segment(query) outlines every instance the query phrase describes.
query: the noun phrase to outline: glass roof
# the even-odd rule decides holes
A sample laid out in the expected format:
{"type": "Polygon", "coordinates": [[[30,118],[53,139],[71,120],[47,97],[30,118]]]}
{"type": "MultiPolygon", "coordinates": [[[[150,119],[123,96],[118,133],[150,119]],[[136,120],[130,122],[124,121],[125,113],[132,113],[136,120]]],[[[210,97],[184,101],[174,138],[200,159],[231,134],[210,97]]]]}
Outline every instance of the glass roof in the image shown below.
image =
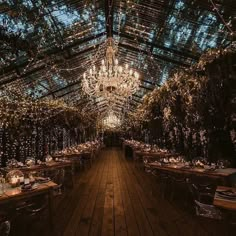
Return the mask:
{"type": "MultiPolygon", "coordinates": [[[[76,100],[83,99],[80,89],[81,76],[89,65],[93,62],[98,48],[105,40],[109,33],[107,28],[111,29],[111,33],[118,42],[118,58],[121,63],[131,63],[132,67],[140,71],[142,82],[140,89],[133,98],[139,101],[148,92],[168,79],[176,69],[189,67],[198,61],[200,55],[208,49],[229,44],[228,35],[229,33],[209,1],[191,0],[168,0],[150,1],[146,0],[114,1],[114,5],[109,13],[112,17],[112,24],[107,22],[108,10],[107,1],[59,0],[40,0],[36,1],[26,0],[15,1],[11,0],[0,1],[0,72],[0,85],[17,86],[25,93],[36,99],[52,95],[76,100]]],[[[229,20],[234,9],[224,1],[219,1],[217,5],[219,12],[224,13],[225,21],[229,20]]],[[[102,58],[98,56],[95,63],[99,63],[102,58]]],[[[96,102],[102,104],[99,98],[96,102]]]]}

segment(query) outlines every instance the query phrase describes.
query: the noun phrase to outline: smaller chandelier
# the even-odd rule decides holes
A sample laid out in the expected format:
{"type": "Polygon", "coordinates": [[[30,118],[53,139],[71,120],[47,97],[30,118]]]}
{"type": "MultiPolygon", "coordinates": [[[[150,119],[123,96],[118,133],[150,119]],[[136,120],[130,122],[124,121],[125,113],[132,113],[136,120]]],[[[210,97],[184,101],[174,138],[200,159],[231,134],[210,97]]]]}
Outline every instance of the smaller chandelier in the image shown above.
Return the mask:
{"type": "Polygon", "coordinates": [[[101,122],[102,122],[102,128],[105,129],[115,129],[120,127],[121,125],[121,121],[120,117],[119,117],[111,110],[109,111],[108,111],[107,115],[103,118],[101,122]]]}
{"type": "Polygon", "coordinates": [[[106,40],[105,44],[106,48],[106,52],[105,59],[101,61],[101,65],[99,69],[94,65],[90,68],[83,74],[82,88],[85,93],[91,97],[101,97],[105,98],[108,102],[114,102],[118,96],[127,99],[138,90],[140,83],[139,74],[131,68],[130,70],[128,63],[124,65],[126,66],[121,66],[115,56],[116,49],[114,41],[112,37],[111,37],[106,40]]]}

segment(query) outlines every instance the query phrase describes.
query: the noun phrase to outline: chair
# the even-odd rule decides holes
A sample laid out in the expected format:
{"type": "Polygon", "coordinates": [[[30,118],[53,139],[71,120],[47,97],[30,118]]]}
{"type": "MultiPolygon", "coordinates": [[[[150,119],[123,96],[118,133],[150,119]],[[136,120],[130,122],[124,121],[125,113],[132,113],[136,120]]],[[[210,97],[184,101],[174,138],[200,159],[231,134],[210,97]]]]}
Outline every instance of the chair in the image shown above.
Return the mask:
{"type": "Polygon", "coordinates": [[[0,235],[3,236],[8,236],[10,233],[11,228],[11,224],[10,222],[7,218],[5,214],[1,214],[0,212],[0,235]]]}
{"type": "Polygon", "coordinates": [[[170,185],[171,185],[170,199],[173,201],[174,199],[177,200],[182,203],[186,206],[187,205],[188,195],[188,188],[187,179],[185,175],[181,174],[174,174],[173,172],[170,176],[171,181],[170,185]]]}
{"type": "MultiPolygon", "coordinates": [[[[151,169],[149,164],[150,162],[150,160],[148,156],[144,156],[146,157],[143,157],[143,163],[145,172],[150,173],[151,173],[152,169],[151,169]]],[[[140,162],[140,159],[135,160],[138,162],[140,162]]]]}
{"type": "Polygon", "coordinates": [[[89,168],[92,166],[92,160],[91,153],[83,153],[81,160],[82,160],[82,164],[84,169],[89,168]]]}
{"type": "Polygon", "coordinates": [[[222,212],[211,203],[212,202],[214,201],[211,199],[215,197],[209,192],[207,192],[208,188],[207,186],[204,192],[202,189],[198,188],[195,184],[191,183],[190,186],[190,191],[192,194],[195,212],[197,216],[200,216],[213,219],[220,220],[223,218],[222,212]]]}
{"type": "Polygon", "coordinates": [[[163,198],[164,198],[170,194],[171,193],[170,184],[170,177],[168,173],[164,171],[160,170],[153,170],[152,173],[157,179],[157,182],[159,186],[159,190],[162,197],[163,198]]]}
{"type": "Polygon", "coordinates": [[[151,173],[155,178],[156,181],[160,191],[161,189],[160,190],[161,183],[160,185],[161,180],[160,175],[160,171],[159,171],[155,169],[154,168],[151,172],[151,173]]]}
{"type": "Polygon", "coordinates": [[[191,193],[192,193],[193,198],[194,210],[196,216],[204,218],[204,223],[206,218],[210,221],[207,223],[212,223],[223,226],[225,229],[226,235],[231,235],[233,224],[234,226],[234,220],[230,218],[227,217],[227,213],[223,211],[223,212],[218,208],[213,205],[214,196],[212,193],[214,186],[214,184],[205,184],[205,188],[203,184],[198,184],[201,186],[199,187],[195,184],[191,183],[190,185],[189,183],[191,193]]]}
{"type": "Polygon", "coordinates": [[[204,203],[208,204],[212,204],[214,199],[214,195],[216,190],[217,184],[212,180],[211,180],[204,178],[196,178],[198,179],[193,179],[192,183],[191,181],[190,191],[193,195],[194,196],[198,198],[197,200],[204,203]],[[199,196],[196,196],[197,195],[199,196]]]}
{"type": "Polygon", "coordinates": [[[56,169],[53,173],[52,177],[50,178],[58,185],[55,189],[54,187],[54,196],[61,195],[62,193],[62,189],[64,188],[65,182],[65,170],[61,168],[62,169],[56,169]]]}
{"type": "Polygon", "coordinates": [[[198,216],[206,217],[208,218],[220,220],[223,219],[221,211],[214,206],[212,205],[202,203],[196,200],[194,201],[195,203],[195,208],[197,217],[198,216]]]}
{"type": "Polygon", "coordinates": [[[24,234],[25,235],[31,235],[31,234],[33,230],[36,226],[41,227],[43,226],[42,222],[47,222],[46,220],[48,216],[47,211],[48,200],[46,196],[44,195],[40,195],[25,200],[23,201],[19,201],[15,207],[14,221],[14,225],[18,228],[15,229],[16,232],[20,232],[24,234]]]}

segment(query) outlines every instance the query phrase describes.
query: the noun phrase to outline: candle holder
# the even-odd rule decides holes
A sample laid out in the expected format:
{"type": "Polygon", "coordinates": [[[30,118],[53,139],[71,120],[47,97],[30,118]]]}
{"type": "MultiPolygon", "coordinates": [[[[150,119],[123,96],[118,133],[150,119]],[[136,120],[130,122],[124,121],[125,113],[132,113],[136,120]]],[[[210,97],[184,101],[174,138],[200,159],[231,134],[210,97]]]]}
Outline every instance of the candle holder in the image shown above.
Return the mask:
{"type": "Polygon", "coordinates": [[[35,158],[33,157],[29,157],[25,160],[25,164],[28,166],[32,166],[35,165],[35,158]]]}
{"type": "Polygon", "coordinates": [[[46,162],[52,162],[53,160],[52,156],[48,154],[45,159],[46,162]]]}
{"type": "Polygon", "coordinates": [[[4,193],[5,187],[5,180],[4,176],[1,172],[0,170],[0,196],[4,193]]]}
{"type": "Polygon", "coordinates": [[[20,186],[20,184],[24,182],[24,174],[19,170],[11,170],[6,176],[6,180],[10,185],[12,187],[16,187],[20,186]]]}

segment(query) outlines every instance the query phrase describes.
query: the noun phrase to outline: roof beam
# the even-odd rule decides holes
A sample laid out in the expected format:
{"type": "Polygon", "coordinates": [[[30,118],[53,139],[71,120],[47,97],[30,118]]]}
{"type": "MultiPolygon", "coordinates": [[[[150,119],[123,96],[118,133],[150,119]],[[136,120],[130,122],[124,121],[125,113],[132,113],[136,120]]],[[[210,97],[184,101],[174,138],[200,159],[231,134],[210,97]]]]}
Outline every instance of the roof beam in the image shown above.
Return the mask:
{"type": "MultiPolygon", "coordinates": [[[[194,55],[189,53],[189,52],[182,50],[180,51],[175,49],[171,49],[162,45],[159,45],[153,42],[149,42],[142,39],[143,38],[136,37],[138,41],[138,43],[143,43],[151,47],[152,48],[156,47],[157,48],[174,53],[178,55],[183,56],[189,58],[193,58],[191,59],[198,60],[199,58],[199,56],[194,55]]],[[[134,40],[134,37],[126,33],[120,33],[120,36],[126,38],[130,40],[134,40]]],[[[113,33],[117,35],[118,35],[118,33],[114,31],[113,33]]]]}
{"type": "MultiPolygon", "coordinates": [[[[92,46],[85,49],[77,53],[71,54],[64,59],[71,59],[79,55],[90,52],[91,51],[96,49],[100,44],[95,45],[97,46],[92,46]]],[[[44,64],[40,64],[39,66],[30,71],[27,71],[23,74],[21,74],[21,78],[23,78],[32,74],[38,71],[42,70],[46,68],[46,65],[44,64]]],[[[10,79],[12,80],[8,80],[7,83],[10,82],[11,82],[18,78],[17,77],[13,77],[13,78],[10,79]]],[[[4,84],[6,84],[5,80],[4,83],[0,83],[0,87],[1,86],[4,84]]],[[[64,50],[68,50],[68,48],[67,48],[64,50]]],[[[19,66],[17,67],[19,71],[19,66]]],[[[28,64],[23,65],[25,66],[28,64]]],[[[22,66],[21,64],[20,66],[22,66]]],[[[66,88],[65,86],[64,88],[66,88]]]]}
{"type": "Polygon", "coordinates": [[[107,37],[112,37],[113,33],[113,19],[114,7],[114,3],[113,5],[114,0],[106,0],[105,3],[105,9],[106,23],[106,27],[107,37]]]}
{"type": "MultiPolygon", "coordinates": [[[[152,55],[154,58],[175,64],[185,67],[189,67],[190,65],[176,60],[165,56],[153,54],[152,55]]],[[[119,47],[120,46],[129,50],[130,50],[134,51],[138,53],[140,52],[146,54],[144,55],[148,55],[150,54],[146,51],[145,50],[136,48],[132,46],[121,43],[119,43],[119,47]]]]}
{"type": "MultiPolygon", "coordinates": [[[[103,34],[104,36],[104,32],[98,34],[97,35],[86,38],[85,38],[78,40],[77,40],[70,44],[65,46],[64,49],[65,50],[69,50],[67,49],[72,48],[79,45],[89,41],[93,40],[102,36],[103,34]]],[[[17,67],[18,68],[27,66],[29,62],[27,58],[26,60],[25,60],[21,64],[17,65],[14,63],[13,62],[10,66],[3,68],[0,69],[0,74],[4,74],[9,72],[13,70],[17,67]]],[[[59,47],[56,47],[47,51],[47,56],[54,54],[61,53],[62,51],[63,50],[59,47]]],[[[39,56],[38,59],[42,59],[44,58],[43,54],[42,56],[39,56]]]]}

